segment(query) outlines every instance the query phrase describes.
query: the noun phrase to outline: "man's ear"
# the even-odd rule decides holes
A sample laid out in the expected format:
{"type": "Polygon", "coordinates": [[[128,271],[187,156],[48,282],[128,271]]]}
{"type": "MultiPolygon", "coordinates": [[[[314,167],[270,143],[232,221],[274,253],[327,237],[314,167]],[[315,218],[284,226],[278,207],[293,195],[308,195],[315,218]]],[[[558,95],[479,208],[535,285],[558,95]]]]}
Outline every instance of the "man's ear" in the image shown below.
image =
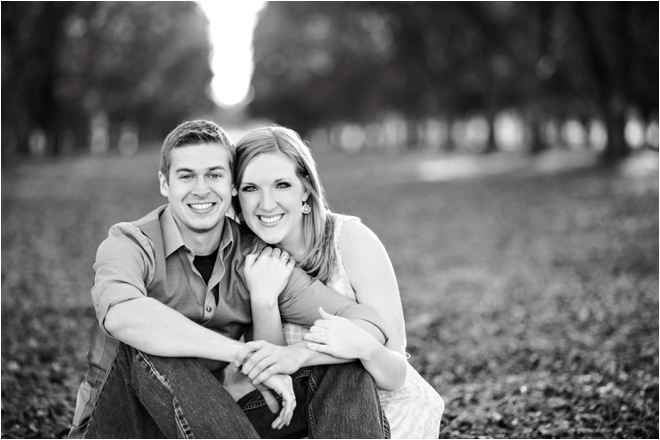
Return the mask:
{"type": "Polygon", "coordinates": [[[163,196],[167,198],[168,196],[169,190],[169,186],[166,177],[159,170],[158,175],[158,176],[160,183],[160,192],[163,196]]]}

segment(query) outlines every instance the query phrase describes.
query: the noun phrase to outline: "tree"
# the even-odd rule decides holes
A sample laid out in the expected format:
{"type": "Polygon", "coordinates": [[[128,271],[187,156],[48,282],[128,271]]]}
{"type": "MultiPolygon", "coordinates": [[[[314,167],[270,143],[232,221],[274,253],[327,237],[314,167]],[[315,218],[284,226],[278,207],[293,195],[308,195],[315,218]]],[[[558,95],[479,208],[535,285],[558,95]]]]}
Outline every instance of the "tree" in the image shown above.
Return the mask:
{"type": "Polygon", "coordinates": [[[90,120],[101,114],[108,121],[111,143],[116,145],[120,127],[127,125],[138,127],[142,138],[162,138],[174,125],[191,116],[209,112],[215,107],[208,90],[212,76],[209,57],[211,50],[207,32],[208,20],[194,2],[50,2],[16,3],[3,2],[2,6],[3,90],[3,154],[6,153],[4,138],[6,129],[8,136],[17,139],[20,153],[27,154],[27,140],[31,130],[40,129],[46,133],[50,151],[56,155],[59,136],[66,131],[75,132],[78,139],[87,139],[90,120]]]}
{"type": "Polygon", "coordinates": [[[589,96],[596,106],[607,127],[608,141],[606,148],[606,158],[615,159],[625,156],[629,150],[624,135],[626,112],[630,107],[636,107],[647,117],[658,108],[658,2],[629,2],[589,3],[577,2],[571,4],[571,45],[564,67],[571,70],[570,77],[576,88],[589,96]],[[567,63],[575,63],[580,69],[570,69],[567,63]]]}
{"type": "Polygon", "coordinates": [[[658,108],[658,3],[643,3],[377,2],[324,3],[271,3],[262,12],[255,33],[255,70],[252,82],[256,96],[249,109],[253,115],[270,117],[303,130],[344,121],[359,122],[378,120],[382,115],[393,111],[404,115],[412,128],[421,119],[428,117],[460,118],[470,111],[480,111],[491,123],[489,150],[495,149],[493,123],[496,113],[514,107],[523,113],[533,133],[531,151],[544,149],[541,125],[549,118],[577,117],[585,121],[596,117],[604,120],[608,130],[607,156],[613,158],[624,156],[627,149],[623,135],[627,110],[634,108],[647,118],[658,108]]]}

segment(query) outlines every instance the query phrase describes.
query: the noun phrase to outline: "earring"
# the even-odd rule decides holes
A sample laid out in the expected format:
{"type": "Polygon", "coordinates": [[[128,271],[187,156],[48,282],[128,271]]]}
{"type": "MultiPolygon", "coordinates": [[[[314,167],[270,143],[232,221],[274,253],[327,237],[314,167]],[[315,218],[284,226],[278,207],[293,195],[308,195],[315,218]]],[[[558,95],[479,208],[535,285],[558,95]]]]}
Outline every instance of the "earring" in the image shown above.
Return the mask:
{"type": "Polygon", "coordinates": [[[302,213],[306,215],[310,213],[311,213],[311,208],[304,200],[302,207],[302,213]]]}

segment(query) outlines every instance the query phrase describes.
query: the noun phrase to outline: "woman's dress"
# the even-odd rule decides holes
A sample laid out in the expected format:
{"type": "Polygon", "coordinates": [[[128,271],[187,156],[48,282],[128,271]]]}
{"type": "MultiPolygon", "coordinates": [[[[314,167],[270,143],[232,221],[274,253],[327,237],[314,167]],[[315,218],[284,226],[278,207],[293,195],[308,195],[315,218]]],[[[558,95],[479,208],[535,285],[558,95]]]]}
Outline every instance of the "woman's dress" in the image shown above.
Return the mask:
{"type": "MultiPolygon", "coordinates": [[[[414,438],[423,439],[438,438],[441,418],[444,408],[444,401],[431,385],[427,383],[408,362],[406,381],[402,387],[395,391],[378,390],[381,403],[390,425],[392,439],[403,439],[414,438]]],[[[342,261],[339,243],[339,236],[342,224],[348,221],[360,221],[357,217],[348,216],[337,214],[332,214],[334,224],[334,242],[336,254],[336,259],[333,272],[327,285],[342,294],[355,299],[359,302],[350,283],[342,261]]],[[[308,332],[307,327],[289,323],[285,323],[283,327],[286,340],[288,344],[300,342],[304,334],[308,332]]]]}

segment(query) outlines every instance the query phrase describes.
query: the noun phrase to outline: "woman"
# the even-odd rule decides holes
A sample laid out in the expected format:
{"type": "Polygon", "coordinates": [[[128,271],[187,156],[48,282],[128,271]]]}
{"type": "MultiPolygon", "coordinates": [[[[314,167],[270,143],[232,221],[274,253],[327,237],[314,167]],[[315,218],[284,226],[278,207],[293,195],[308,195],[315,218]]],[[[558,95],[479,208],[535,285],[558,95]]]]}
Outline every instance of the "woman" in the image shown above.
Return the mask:
{"type": "Polygon", "coordinates": [[[437,438],[444,405],[440,396],[412,367],[405,359],[406,339],[401,301],[394,272],[387,253],[374,233],[361,223],[358,218],[330,213],[310,150],[294,131],[281,127],[264,127],[251,131],[237,143],[235,182],[238,193],[238,203],[234,207],[241,220],[264,241],[285,251],[313,277],[322,281],[335,290],[375,309],[389,326],[386,330],[389,338],[384,347],[369,334],[348,320],[328,315],[321,309],[321,319],[310,329],[286,322],[283,327],[286,342],[290,344],[308,341],[308,347],[327,359],[325,363],[359,359],[374,378],[391,430],[392,438],[437,438]]]}

